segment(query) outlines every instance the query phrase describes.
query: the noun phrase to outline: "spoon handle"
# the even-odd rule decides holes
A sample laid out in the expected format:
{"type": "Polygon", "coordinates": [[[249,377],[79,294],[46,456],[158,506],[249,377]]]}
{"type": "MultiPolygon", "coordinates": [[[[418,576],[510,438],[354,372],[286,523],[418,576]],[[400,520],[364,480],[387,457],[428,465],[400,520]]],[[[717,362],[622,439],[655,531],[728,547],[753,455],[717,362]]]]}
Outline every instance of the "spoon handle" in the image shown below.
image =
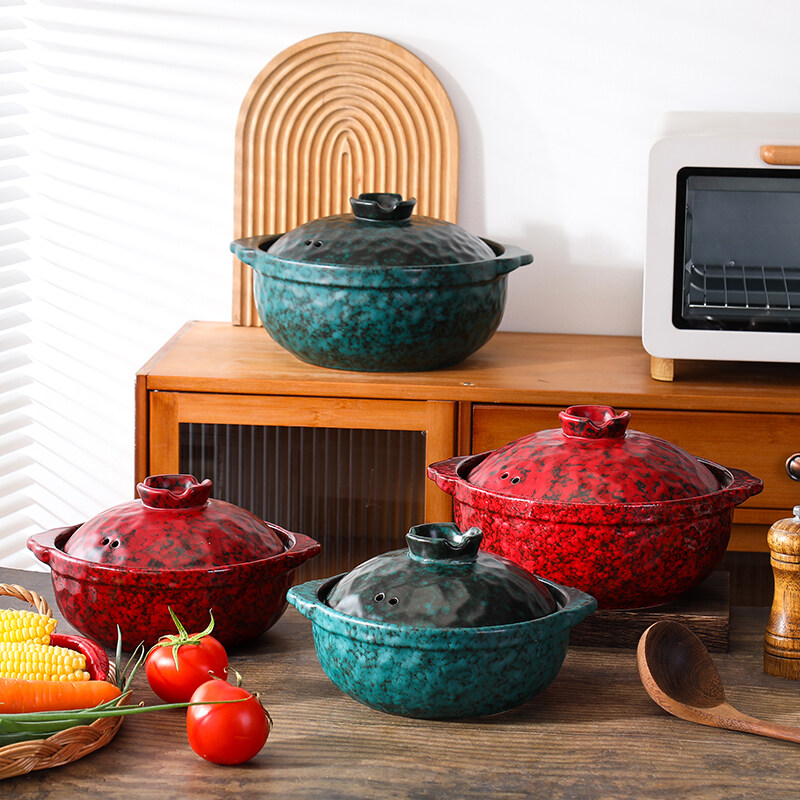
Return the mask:
{"type": "Polygon", "coordinates": [[[725,723],[724,727],[735,730],[793,742],[800,743],[800,728],[779,724],[758,719],[737,711],[735,714],[721,718],[725,723]]]}

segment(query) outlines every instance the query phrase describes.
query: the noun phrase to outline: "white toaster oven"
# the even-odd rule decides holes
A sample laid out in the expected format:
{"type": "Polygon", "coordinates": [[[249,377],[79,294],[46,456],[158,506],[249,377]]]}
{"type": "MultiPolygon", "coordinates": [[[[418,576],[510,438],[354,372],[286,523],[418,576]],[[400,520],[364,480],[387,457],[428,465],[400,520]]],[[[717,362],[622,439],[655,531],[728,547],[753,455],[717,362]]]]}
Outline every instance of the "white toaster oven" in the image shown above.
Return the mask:
{"type": "Polygon", "coordinates": [[[654,359],[695,359],[800,362],[800,114],[673,113],[666,117],[664,135],[652,147],[649,164],[648,206],[643,308],[643,345],[654,359]]]}

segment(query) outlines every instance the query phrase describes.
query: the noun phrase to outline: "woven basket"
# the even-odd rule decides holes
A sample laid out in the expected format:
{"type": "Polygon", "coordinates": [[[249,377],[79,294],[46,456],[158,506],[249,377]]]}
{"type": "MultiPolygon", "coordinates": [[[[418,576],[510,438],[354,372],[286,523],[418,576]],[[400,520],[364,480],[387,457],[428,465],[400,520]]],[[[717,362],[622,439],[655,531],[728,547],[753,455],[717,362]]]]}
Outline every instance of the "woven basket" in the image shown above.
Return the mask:
{"type": "MultiPolygon", "coordinates": [[[[22,775],[34,771],[63,765],[79,759],[108,744],[118,731],[123,720],[121,716],[98,719],[89,725],[78,725],[59,732],[45,739],[17,743],[0,747],[0,779],[22,775]]],[[[14,584],[0,584],[0,596],[13,597],[29,603],[41,614],[52,618],[52,612],[46,600],[34,592],[14,584]]],[[[109,680],[114,681],[114,663],[109,666],[109,680]]]]}

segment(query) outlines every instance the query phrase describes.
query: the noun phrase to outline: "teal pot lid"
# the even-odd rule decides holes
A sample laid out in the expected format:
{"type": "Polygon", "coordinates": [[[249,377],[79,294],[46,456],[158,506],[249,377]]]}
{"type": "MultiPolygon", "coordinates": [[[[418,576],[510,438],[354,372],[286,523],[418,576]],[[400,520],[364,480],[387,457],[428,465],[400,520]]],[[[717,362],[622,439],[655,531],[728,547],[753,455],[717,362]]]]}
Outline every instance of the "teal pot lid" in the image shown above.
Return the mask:
{"type": "Polygon", "coordinates": [[[270,256],[288,262],[337,266],[439,266],[480,262],[494,259],[496,254],[487,242],[452,223],[424,216],[411,216],[416,199],[403,200],[400,194],[370,193],[349,200],[354,213],[336,215],[310,221],[281,236],[269,245],[267,252],[270,256]]]}
{"type": "Polygon", "coordinates": [[[462,532],[454,523],[434,523],[412,527],[406,537],[408,549],[389,552],[366,561],[339,580],[326,600],[333,609],[357,618],[422,627],[458,628],[501,625],[537,619],[557,611],[557,604],[552,594],[536,576],[508,560],[479,550],[482,534],[478,527],[462,532]]]}

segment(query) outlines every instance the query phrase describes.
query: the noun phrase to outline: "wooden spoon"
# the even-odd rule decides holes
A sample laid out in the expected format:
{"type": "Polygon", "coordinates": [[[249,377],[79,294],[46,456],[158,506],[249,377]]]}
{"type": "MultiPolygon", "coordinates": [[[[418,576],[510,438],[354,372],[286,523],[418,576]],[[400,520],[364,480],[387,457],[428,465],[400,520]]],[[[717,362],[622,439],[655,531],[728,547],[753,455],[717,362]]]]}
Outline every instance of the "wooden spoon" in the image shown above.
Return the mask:
{"type": "Polygon", "coordinates": [[[666,711],[682,719],[714,727],[741,731],[800,743],[800,729],[761,720],[742,713],[729,704],[718,672],[706,648],[696,635],[683,625],[674,621],[662,620],[650,626],[642,635],[638,643],[637,658],[639,674],[645,689],[652,699],[666,711]]]}

